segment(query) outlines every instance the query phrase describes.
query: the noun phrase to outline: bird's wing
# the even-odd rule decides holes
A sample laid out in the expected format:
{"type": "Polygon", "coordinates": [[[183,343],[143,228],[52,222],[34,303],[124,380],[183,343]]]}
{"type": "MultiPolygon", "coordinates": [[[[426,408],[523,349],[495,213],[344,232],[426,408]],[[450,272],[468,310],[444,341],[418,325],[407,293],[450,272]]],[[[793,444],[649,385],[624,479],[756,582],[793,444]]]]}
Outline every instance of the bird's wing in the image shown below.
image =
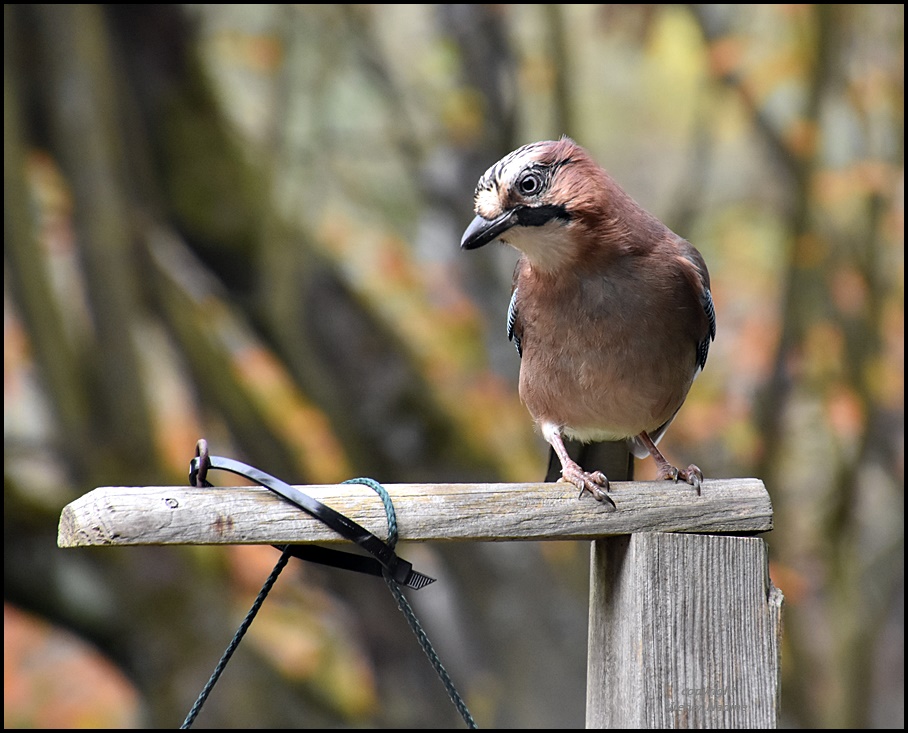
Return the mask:
{"type": "Polygon", "coordinates": [[[512,293],[507,314],[507,335],[509,340],[513,340],[519,356],[522,358],[522,348],[521,341],[523,330],[523,324],[519,317],[517,302],[518,294],[517,279],[519,264],[515,269],[513,279],[512,293]]]}
{"type": "Polygon", "coordinates": [[[715,339],[716,331],[716,316],[713,301],[710,290],[706,287],[702,292],[700,300],[708,319],[709,329],[708,335],[701,340],[697,348],[697,356],[698,372],[704,368],[708,354],[710,342],[715,339]]]}
{"type": "MultiPolygon", "coordinates": [[[[716,314],[711,294],[709,273],[702,255],[686,240],[681,239],[682,257],[686,265],[682,269],[698,297],[706,318],[706,331],[696,345],[696,370],[693,376],[695,378],[705,366],[711,341],[716,337],[716,314]]],[[[628,449],[638,458],[646,458],[649,454],[649,449],[636,437],[627,438],[628,449]]],[[[646,432],[656,445],[667,430],[678,411],[657,429],[646,432]]]]}
{"type": "Polygon", "coordinates": [[[682,269],[694,291],[696,292],[706,317],[707,329],[702,338],[696,345],[697,351],[697,370],[695,377],[705,365],[707,358],[710,344],[716,337],[716,315],[713,301],[710,290],[710,277],[704,259],[697,249],[685,240],[681,239],[680,243],[682,250],[682,261],[685,265],[682,269]]]}

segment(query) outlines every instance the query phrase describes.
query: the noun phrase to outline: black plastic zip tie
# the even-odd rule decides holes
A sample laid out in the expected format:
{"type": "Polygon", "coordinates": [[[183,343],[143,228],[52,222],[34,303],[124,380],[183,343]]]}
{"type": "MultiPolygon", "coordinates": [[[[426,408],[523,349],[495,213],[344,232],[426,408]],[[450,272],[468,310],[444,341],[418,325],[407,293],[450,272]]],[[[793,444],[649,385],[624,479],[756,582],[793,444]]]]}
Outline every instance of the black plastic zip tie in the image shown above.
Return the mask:
{"type": "Polygon", "coordinates": [[[304,545],[291,545],[288,551],[296,557],[310,561],[382,577],[386,570],[394,580],[407,587],[420,590],[436,580],[412,569],[412,564],[396,555],[392,547],[349,518],[294,487],[256,468],[232,459],[207,455],[207,446],[202,446],[200,441],[196,457],[192,459],[190,466],[189,483],[194,486],[208,481],[202,477],[211,469],[224,470],[246,478],[267,488],[324,523],[345,538],[354,542],[372,555],[374,559],[340,550],[304,545]]]}

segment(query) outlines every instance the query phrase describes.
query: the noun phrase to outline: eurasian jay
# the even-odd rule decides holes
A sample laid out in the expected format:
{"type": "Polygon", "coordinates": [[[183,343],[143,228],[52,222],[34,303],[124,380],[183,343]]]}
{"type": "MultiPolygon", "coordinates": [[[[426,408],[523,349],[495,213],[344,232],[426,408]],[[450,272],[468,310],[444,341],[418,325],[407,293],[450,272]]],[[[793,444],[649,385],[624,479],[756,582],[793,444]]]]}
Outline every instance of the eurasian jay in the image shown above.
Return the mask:
{"type": "Polygon", "coordinates": [[[678,471],[656,447],[685,399],[693,381],[703,367],[717,327],[707,267],[699,251],[642,208],[574,141],[564,136],[559,140],[536,142],[517,149],[490,167],[477,183],[474,202],[475,217],[464,233],[460,247],[469,251],[499,239],[520,251],[507,318],[507,333],[520,355],[519,395],[561,464],[561,479],[611,505],[608,478],[600,471],[586,471],[569,457],[563,438],[585,441],[625,441],[636,458],[654,457],[661,478],[686,481],[700,491],[702,472],[695,464],[678,471]]]}

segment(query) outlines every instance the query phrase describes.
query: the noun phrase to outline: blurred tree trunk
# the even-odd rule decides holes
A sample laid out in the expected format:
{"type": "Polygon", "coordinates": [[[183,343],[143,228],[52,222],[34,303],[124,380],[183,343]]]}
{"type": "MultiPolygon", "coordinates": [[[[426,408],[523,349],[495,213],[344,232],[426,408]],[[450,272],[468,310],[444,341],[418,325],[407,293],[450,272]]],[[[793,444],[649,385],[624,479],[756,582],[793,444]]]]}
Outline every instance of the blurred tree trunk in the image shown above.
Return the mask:
{"type": "Polygon", "coordinates": [[[139,281],[134,265],[135,232],[130,215],[131,187],[123,152],[125,145],[117,110],[119,97],[115,69],[102,10],[94,5],[36,6],[35,16],[46,74],[42,103],[49,116],[50,141],[72,191],[76,232],[94,332],[91,347],[82,352],[87,358],[89,384],[83,385],[90,396],[96,433],[119,461],[129,465],[134,480],[150,479],[154,472],[152,431],[136,346],[136,327],[142,317],[139,281]]]}
{"type": "Polygon", "coordinates": [[[78,345],[72,343],[60,313],[43,257],[37,255],[39,246],[35,220],[30,203],[26,171],[27,144],[23,127],[26,123],[25,109],[20,88],[23,79],[18,56],[13,50],[16,42],[15,27],[20,21],[10,6],[4,6],[4,262],[11,289],[31,340],[32,349],[58,426],[56,443],[76,477],[88,477],[97,459],[93,437],[95,428],[83,390],[85,365],[83,356],[77,354],[78,345]]]}
{"type": "Polygon", "coordinates": [[[433,6],[438,32],[442,39],[450,39],[458,54],[460,86],[452,103],[466,119],[462,134],[450,134],[447,142],[436,147],[426,161],[421,179],[427,198],[427,209],[423,215],[426,229],[435,233],[432,242],[447,234],[449,271],[460,275],[463,287],[482,311],[482,320],[487,326],[486,348],[492,367],[497,373],[515,376],[516,370],[512,346],[503,336],[513,268],[517,255],[507,248],[494,248],[480,258],[460,251],[459,245],[463,232],[473,217],[472,194],[482,173],[519,144],[517,137],[517,62],[512,51],[507,22],[507,6],[487,4],[442,4],[433,6]]]}

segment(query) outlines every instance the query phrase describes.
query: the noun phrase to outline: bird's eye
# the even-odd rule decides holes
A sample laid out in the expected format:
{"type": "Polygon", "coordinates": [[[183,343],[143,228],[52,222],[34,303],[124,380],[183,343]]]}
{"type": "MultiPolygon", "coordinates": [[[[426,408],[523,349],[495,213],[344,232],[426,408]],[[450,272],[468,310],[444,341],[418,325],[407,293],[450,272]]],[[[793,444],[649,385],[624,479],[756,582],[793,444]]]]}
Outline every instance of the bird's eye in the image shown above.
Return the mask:
{"type": "Polygon", "coordinates": [[[541,190],[543,186],[543,178],[540,173],[533,171],[525,174],[518,180],[517,187],[520,193],[525,196],[532,196],[538,194],[541,190]]]}

